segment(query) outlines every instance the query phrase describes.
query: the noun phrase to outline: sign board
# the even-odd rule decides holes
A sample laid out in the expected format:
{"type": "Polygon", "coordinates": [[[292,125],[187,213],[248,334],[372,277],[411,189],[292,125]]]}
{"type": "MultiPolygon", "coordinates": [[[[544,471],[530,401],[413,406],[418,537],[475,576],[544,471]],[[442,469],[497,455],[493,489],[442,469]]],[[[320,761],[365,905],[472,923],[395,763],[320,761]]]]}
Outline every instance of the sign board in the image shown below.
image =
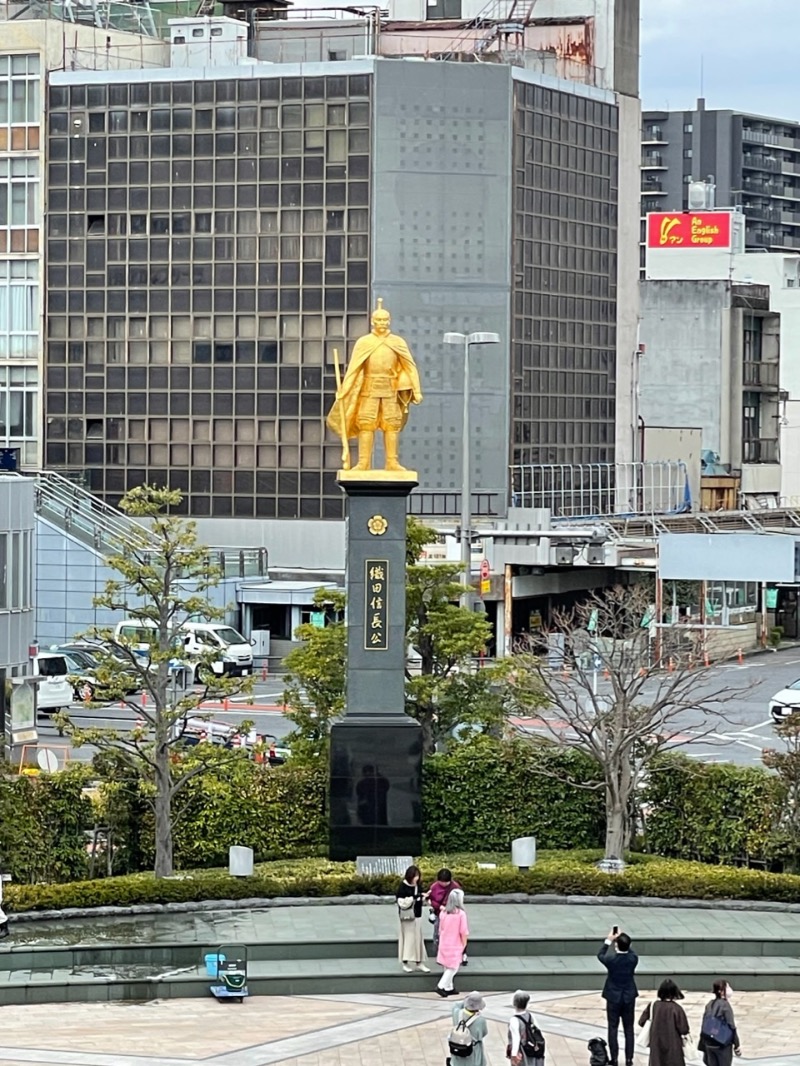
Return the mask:
{"type": "Polygon", "coordinates": [[[384,559],[366,559],[365,564],[364,633],[365,650],[388,651],[388,609],[387,602],[389,575],[388,561],[384,559]]]}
{"type": "Polygon", "coordinates": [[[660,534],[659,539],[659,572],[662,579],[669,580],[793,583],[799,578],[795,574],[795,561],[796,545],[800,549],[800,540],[785,534],[729,533],[702,534],[660,534]]]}
{"type": "Polygon", "coordinates": [[[34,686],[24,681],[19,682],[13,681],[10,704],[12,744],[16,745],[37,742],[38,738],[35,709],[34,686]]]}
{"type": "Polygon", "coordinates": [[[313,627],[318,628],[325,628],[325,611],[311,611],[310,620],[313,627]]]}
{"type": "Polygon", "coordinates": [[[358,875],[373,876],[379,876],[394,875],[402,878],[408,868],[414,861],[412,856],[358,856],[356,860],[356,871],[358,875]]]}
{"type": "Polygon", "coordinates": [[[491,580],[487,579],[481,578],[480,585],[480,592],[482,596],[491,593],[491,580]]]}
{"type": "Polygon", "coordinates": [[[732,223],[730,211],[651,213],[647,215],[647,247],[664,249],[671,248],[732,248],[732,223]]]}
{"type": "Polygon", "coordinates": [[[778,590],[775,588],[765,590],[765,605],[768,610],[775,610],[777,607],[778,590]]]}
{"type": "Polygon", "coordinates": [[[488,560],[484,559],[481,563],[480,570],[480,574],[481,580],[486,580],[490,579],[491,573],[491,569],[488,560]]]}

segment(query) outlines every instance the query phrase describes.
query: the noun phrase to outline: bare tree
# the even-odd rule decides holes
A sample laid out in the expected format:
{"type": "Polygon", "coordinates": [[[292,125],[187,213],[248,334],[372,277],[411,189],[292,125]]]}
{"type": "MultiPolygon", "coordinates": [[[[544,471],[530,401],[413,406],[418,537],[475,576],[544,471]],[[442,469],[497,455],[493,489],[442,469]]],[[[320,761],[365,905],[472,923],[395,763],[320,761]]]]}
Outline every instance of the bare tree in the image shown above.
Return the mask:
{"type": "Polygon", "coordinates": [[[515,654],[512,684],[519,712],[541,705],[542,692],[548,707],[538,712],[546,737],[561,747],[578,749],[598,762],[603,779],[596,786],[570,781],[578,787],[604,788],[606,813],[605,858],[621,859],[631,837],[631,815],[636,786],[662,751],[711,736],[725,717],[725,703],[746,691],[749,686],[733,689],[726,684],[718,666],[705,665],[702,649],[690,642],[659,658],[650,631],[654,612],[645,588],[619,586],[592,594],[573,610],[558,612],[546,637],[550,649],[542,658],[529,643],[515,654]]]}

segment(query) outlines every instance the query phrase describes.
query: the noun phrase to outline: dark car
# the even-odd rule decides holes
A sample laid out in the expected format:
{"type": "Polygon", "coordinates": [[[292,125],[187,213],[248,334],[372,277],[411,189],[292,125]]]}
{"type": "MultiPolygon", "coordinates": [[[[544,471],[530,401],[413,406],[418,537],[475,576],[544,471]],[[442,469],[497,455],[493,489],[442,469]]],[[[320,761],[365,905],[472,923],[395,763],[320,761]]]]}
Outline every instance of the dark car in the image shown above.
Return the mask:
{"type": "MultiPolygon", "coordinates": [[[[58,646],[57,650],[67,659],[76,700],[80,702],[104,702],[111,698],[96,677],[100,662],[97,645],[74,642],[58,646]]],[[[126,664],[121,657],[116,657],[119,662],[119,675],[125,678],[125,694],[132,694],[138,692],[142,686],[131,670],[126,670],[126,664]]]]}

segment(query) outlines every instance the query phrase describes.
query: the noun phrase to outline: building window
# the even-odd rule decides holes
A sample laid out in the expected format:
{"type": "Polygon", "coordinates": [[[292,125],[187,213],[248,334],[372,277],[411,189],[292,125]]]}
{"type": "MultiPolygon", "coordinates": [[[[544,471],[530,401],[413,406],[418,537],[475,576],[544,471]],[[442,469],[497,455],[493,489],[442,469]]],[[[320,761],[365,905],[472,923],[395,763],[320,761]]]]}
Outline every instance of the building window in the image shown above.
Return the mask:
{"type": "Polygon", "coordinates": [[[0,150],[39,150],[40,101],[40,58],[37,54],[0,56],[0,150]]]}
{"type": "Polygon", "coordinates": [[[39,250],[39,159],[30,157],[12,158],[0,159],[0,252],[34,252],[39,250]]]}
{"type": "Polygon", "coordinates": [[[22,462],[28,464],[35,462],[37,431],[37,403],[38,367],[6,367],[0,366],[0,446],[20,449],[22,462]]]}
{"type": "Polygon", "coordinates": [[[36,357],[38,350],[38,260],[6,260],[0,262],[0,358],[15,358],[36,357]]]}

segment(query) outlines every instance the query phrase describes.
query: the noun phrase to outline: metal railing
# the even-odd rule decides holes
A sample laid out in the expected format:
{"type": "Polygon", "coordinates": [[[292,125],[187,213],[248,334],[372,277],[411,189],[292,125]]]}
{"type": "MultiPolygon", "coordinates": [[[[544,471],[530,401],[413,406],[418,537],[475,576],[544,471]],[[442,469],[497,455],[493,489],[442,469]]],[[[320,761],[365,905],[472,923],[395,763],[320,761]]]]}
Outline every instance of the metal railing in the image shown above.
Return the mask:
{"type": "Polygon", "coordinates": [[[742,462],[746,463],[777,463],[779,459],[779,442],[777,438],[743,438],[742,462]]]}
{"type": "Polygon", "coordinates": [[[743,386],[750,387],[779,388],[779,364],[775,362],[744,360],[743,365],[743,386]]]}
{"type": "MultiPolygon", "coordinates": [[[[456,491],[450,492],[439,491],[413,492],[410,497],[409,508],[411,514],[430,517],[438,517],[461,516],[461,493],[456,491]]],[[[471,492],[471,513],[473,517],[495,517],[503,512],[501,493],[486,491],[471,492]]]]}
{"type": "Polygon", "coordinates": [[[544,508],[550,510],[552,519],[588,519],[614,516],[685,513],[693,509],[687,471],[684,462],[668,462],[573,464],[539,464],[511,466],[511,498],[513,506],[525,508],[544,508]]]}
{"type": "MultiPolygon", "coordinates": [[[[58,528],[93,550],[103,555],[116,554],[125,548],[134,549],[144,554],[159,551],[159,542],[150,529],[100,500],[82,486],[52,471],[40,471],[33,475],[37,482],[35,498],[37,513],[58,528]]],[[[209,560],[219,566],[223,577],[252,577],[268,575],[268,552],[266,548],[229,548],[209,547],[209,560]]]]}

